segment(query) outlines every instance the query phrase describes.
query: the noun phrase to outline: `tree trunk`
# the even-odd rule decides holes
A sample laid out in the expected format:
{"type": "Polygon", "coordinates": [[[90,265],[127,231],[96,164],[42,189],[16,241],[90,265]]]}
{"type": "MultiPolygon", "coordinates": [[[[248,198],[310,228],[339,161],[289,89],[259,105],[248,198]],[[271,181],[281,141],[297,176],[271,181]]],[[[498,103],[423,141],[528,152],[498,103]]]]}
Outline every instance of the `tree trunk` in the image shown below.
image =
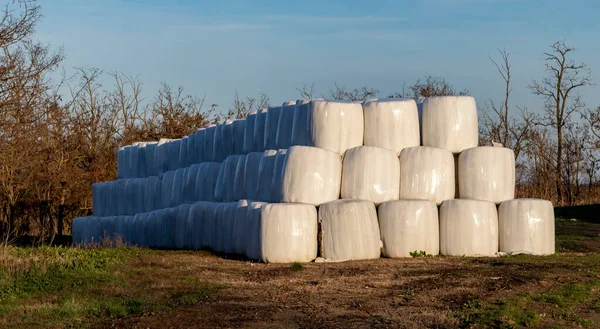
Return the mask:
{"type": "Polygon", "coordinates": [[[557,162],[555,176],[556,174],[556,183],[557,203],[561,205],[563,201],[562,188],[562,149],[563,145],[562,136],[562,126],[560,121],[557,125],[557,162]]]}
{"type": "Polygon", "coordinates": [[[63,235],[64,221],[64,205],[60,204],[58,207],[57,221],[58,233],[59,236],[63,235]]]}

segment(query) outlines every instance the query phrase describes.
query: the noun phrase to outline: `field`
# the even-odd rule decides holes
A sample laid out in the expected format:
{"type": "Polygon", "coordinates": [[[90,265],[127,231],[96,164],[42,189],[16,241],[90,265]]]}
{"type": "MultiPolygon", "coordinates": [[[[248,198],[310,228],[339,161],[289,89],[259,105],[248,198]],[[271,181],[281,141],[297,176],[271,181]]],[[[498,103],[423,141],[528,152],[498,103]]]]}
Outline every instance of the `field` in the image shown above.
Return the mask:
{"type": "Polygon", "coordinates": [[[122,247],[87,249],[60,247],[5,247],[0,250],[0,328],[199,328],[240,327],[263,328],[371,327],[380,328],[477,328],[490,327],[503,328],[536,327],[545,328],[600,327],[600,226],[593,211],[582,212],[577,209],[558,209],[557,215],[569,217],[557,221],[557,255],[545,257],[516,256],[492,258],[416,257],[408,259],[385,259],[339,263],[281,264],[260,264],[217,256],[207,251],[164,251],[122,247]]]}

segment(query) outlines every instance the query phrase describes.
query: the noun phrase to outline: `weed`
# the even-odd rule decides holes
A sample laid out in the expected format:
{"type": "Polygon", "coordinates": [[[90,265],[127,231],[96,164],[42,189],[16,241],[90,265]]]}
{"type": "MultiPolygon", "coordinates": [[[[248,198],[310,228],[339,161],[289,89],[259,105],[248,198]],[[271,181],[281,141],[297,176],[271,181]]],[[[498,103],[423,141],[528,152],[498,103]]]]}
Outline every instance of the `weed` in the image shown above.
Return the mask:
{"type": "Polygon", "coordinates": [[[293,262],[291,265],[291,269],[295,271],[299,271],[304,269],[304,267],[301,263],[297,262],[293,262]]]}
{"type": "Polygon", "coordinates": [[[416,251],[418,250],[416,250],[409,253],[411,257],[415,258],[420,257],[427,257],[432,255],[425,254],[427,253],[426,252],[422,250],[416,251]]]}

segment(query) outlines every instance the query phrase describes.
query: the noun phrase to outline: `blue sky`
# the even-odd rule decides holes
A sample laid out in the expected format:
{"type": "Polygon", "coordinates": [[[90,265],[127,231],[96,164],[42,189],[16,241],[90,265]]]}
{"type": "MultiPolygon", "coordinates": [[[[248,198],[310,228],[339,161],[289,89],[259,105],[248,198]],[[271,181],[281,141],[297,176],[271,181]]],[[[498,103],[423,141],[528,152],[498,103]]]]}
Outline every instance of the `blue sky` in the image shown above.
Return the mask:
{"type": "MultiPolygon", "coordinates": [[[[38,27],[37,37],[57,47],[62,46],[67,56],[64,65],[68,72],[75,67],[91,67],[141,76],[146,98],[152,97],[162,82],[185,88],[186,92],[206,97],[206,104],[217,103],[222,111],[230,107],[236,90],[243,96],[256,96],[260,91],[269,95],[273,104],[299,98],[296,88],[314,82],[316,95],[326,94],[334,82],[352,88],[366,85],[380,90],[382,97],[402,89],[403,82],[410,84],[427,75],[443,76],[457,89],[468,89],[481,107],[489,99],[501,100],[504,84],[487,56],[498,57],[497,48],[506,48],[511,55],[514,83],[511,103],[536,110],[543,103],[526,88],[533,78],[540,79],[544,74],[542,55],[554,41],[566,39],[567,43],[577,48],[573,58],[589,65],[594,80],[600,83],[600,44],[599,1],[566,0],[432,0],[410,1],[211,1],[105,0],[99,1],[41,0],[43,20],[38,27]]],[[[600,106],[600,86],[592,86],[580,91],[589,107],[600,106]]]]}

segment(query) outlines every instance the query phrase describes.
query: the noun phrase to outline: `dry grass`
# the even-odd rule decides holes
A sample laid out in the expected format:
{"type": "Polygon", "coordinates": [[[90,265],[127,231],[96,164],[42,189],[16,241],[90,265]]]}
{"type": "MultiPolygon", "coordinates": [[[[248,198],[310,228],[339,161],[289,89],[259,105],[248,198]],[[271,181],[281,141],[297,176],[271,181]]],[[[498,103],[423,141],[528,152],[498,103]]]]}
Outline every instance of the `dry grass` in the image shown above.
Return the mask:
{"type": "MultiPolygon", "coordinates": [[[[596,232],[600,226],[593,224],[559,223],[557,242],[563,252],[557,255],[545,257],[518,256],[501,258],[473,258],[421,257],[406,259],[385,259],[339,263],[281,264],[259,264],[246,261],[224,259],[207,252],[179,251],[148,251],[132,248],[102,249],[68,249],[56,251],[44,250],[41,257],[30,250],[30,257],[10,272],[18,275],[45,262],[39,259],[63,259],[60,264],[76,264],[81,255],[91,254],[92,264],[82,267],[94,270],[57,272],[55,266],[46,266],[46,272],[61,280],[62,288],[34,291],[0,300],[0,327],[33,328],[91,327],[96,328],[214,328],[225,327],[320,328],[324,327],[429,328],[491,327],[503,328],[524,327],[592,327],[600,325],[600,255],[594,252],[600,245],[596,232]]],[[[3,269],[20,255],[13,254],[1,262],[3,269]]]]}

